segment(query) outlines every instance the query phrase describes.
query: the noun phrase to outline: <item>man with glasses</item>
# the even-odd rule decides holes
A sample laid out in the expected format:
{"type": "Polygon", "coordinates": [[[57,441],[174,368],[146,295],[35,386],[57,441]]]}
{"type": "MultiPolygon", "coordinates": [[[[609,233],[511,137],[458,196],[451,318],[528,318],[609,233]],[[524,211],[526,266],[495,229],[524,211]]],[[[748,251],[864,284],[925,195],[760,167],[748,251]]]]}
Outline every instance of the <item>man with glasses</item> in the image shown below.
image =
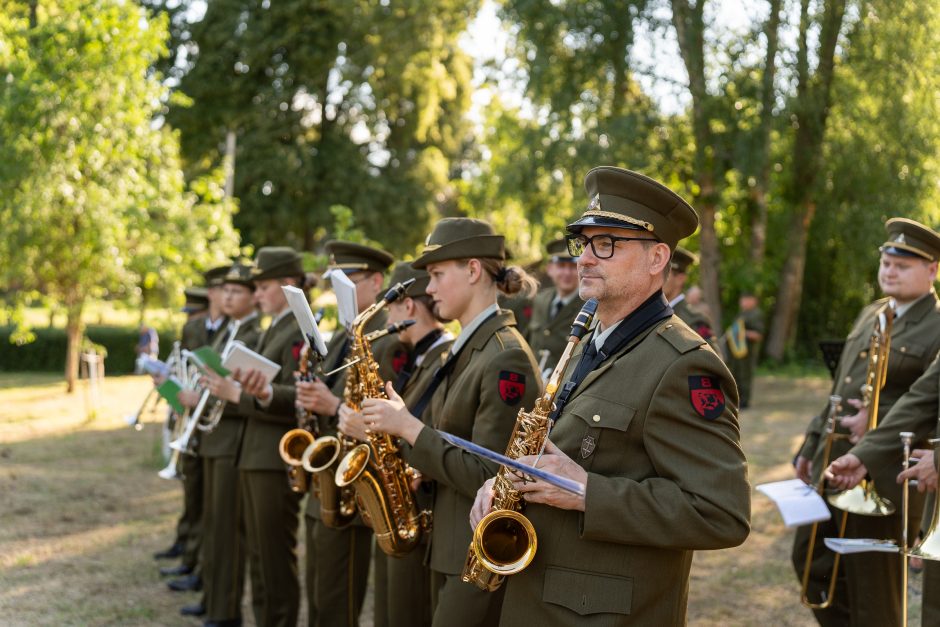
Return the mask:
{"type": "MultiPolygon", "coordinates": [[[[699,220],[692,207],[668,188],[636,172],[602,166],[589,171],[584,184],[592,202],[581,218],[569,226],[568,251],[578,258],[579,296],[597,299],[596,328],[575,350],[556,400],[555,421],[543,455],[522,457],[521,461],[585,484],[585,496],[578,496],[540,481],[512,480],[526,502],[525,512],[539,536],[539,546],[531,566],[507,579],[501,621],[503,625],[537,624],[578,625],[590,620],[604,625],[685,624],[692,551],[699,549],[717,549],[739,545],[749,533],[750,493],[737,420],[737,391],[730,373],[706,342],[673,313],[662,292],[675,244],[695,231],[699,220]]],[[[470,518],[474,526],[492,505],[492,479],[479,490],[470,518]]]]}
{"type": "Polygon", "coordinates": [[[565,239],[559,239],[548,244],[546,249],[550,256],[546,271],[553,285],[539,292],[534,299],[531,320],[525,336],[534,354],[539,361],[539,367],[545,380],[563,352],[573,320],[581,309],[583,302],[578,296],[578,279],[576,261],[569,253],[565,239]]]}

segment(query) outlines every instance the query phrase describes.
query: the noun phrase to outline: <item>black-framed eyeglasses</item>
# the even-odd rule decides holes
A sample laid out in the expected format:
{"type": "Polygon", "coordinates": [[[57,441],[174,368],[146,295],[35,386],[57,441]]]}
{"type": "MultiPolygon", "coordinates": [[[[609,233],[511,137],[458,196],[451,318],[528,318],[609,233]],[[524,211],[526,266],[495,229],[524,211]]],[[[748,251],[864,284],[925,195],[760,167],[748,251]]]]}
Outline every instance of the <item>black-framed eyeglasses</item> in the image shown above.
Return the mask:
{"type": "Polygon", "coordinates": [[[619,241],[640,241],[657,242],[658,240],[650,238],[638,237],[621,237],[608,234],[599,234],[592,237],[588,237],[582,234],[567,234],[566,241],[569,254],[576,257],[582,256],[589,244],[594,256],[600,259],[604,259],[611,258],[615,251],[615,244],[619,241]]]}

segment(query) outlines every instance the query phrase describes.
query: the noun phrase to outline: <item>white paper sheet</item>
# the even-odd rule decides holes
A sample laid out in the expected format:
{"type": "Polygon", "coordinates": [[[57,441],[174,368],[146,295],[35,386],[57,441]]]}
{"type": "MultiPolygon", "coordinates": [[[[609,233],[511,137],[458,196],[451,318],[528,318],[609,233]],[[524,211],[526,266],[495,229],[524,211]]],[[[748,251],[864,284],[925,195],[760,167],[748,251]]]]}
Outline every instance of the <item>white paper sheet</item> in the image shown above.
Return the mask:
{"type": "Polygon", "coordinates": [[[786,526],[792,527],[829,519],[831,515],[826,503],[813,487],[798,479],[781,481],[758,485],[756,489],[772,499],[780,512],[786,526]]]}
{"type": "Polygon", "coordinates": [[[266,384],[270,384],[281,368],[278,364],[249,349],[242,344],[237,343],[232,345],[232,349],[223,362],[223,366],[230,370],[240,369],[243,373],[250,368],[259,371],[264,378],[266,384]]]}
{"type": "Polygon", "coordinates": [[[309,344],[309,337],[313,337],[314,343],[313,349],[320,354],[321,358],[326,357],[327,353],[326,345],[320,333],[314,316],[307,300],[306,295],[302,290],[290,285],[281,286],[292,312],[296,319],[304,336],[305,341],[309,344]]]}
{"type": "Polygon", "coordinates": [[[874,551],[878,552],[899,553],[899,548],[895,542],[891,540],[881,540],[862,538],[825,538],[824,541],[826,546],[831,550],[837,553],[844,554],[848,554],[874,551]]]}
{"type": "Polygon", "coordinates": [[[345,329],[350,329],[358,314],[358,310],[356,294],[356,285],[341,271],[335,270],[330,273],[330,278],[337,301],[338,314],[340,325],[345,329]]]}

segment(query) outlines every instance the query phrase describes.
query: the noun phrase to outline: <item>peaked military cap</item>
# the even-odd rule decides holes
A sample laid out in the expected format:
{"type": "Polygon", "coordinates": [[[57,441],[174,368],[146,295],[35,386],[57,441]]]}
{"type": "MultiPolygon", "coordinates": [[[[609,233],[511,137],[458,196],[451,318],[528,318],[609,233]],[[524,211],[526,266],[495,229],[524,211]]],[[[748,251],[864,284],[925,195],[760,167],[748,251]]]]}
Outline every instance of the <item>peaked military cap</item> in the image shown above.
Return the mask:
{"type": "Polygon", "coordinates": [[[415,282],[407,288],[406,295],[412,297],[421,296],[426,294],[426,290],[430,280],[430,276],[425,270],[413,268],[409,262],[399,262],[395,267],[391,275],[389,283],[390,287],[410,279],[415,279],[415,282]]]}
{"type": "Polygon", "coordinates": [[[601,226],[649,232],[674,250],[678,242],[694,233],[700,220],[693,208],[677,194],[657,181],[636,172],[611,166],[600,166],[589,171],[585,179],[585,188],[590,200],[588,208],[579,219],[566,227],[571,232],[578,233],[582,228],[590,226],[601,226]]]}
{"type": "Polygon", "coordinates": [[[680,246],[676,246],[672,256],[670,267],[673,272],[682,273],[687,273],[689,267],[699,262],[698,256],[691,252],[680,246]]]}
{"type": "Polygon", "coordinates": [[[385,272],[393,262],[395,257],[383,250],[356,243],[338,240],[331,240],[324,245],[329,257],[328,271],[338,270],[348,274],[361,271],[385,272]]]}
{"type": "Polygon", "coordinates": [[[576,262],[577,258],[570,254],[567,247],[567,239],[558,239],[547,244],[546,249],[549,254],[549,261],[554,262],[576,262]]]}
{"type": "Polygon", "coordinates": [[[191,287],[184,290],[185,299],[184,307],[180,310],[186,313],[193,313],[204,310],[208,308],[208,292],[206,287],[191,287]]]}
{"type": "Polygon", "coordinates": [[[922,224],[912,220],[903,218],[892,218],[887,221],[885,227],[888,234],[888,240],[880,248],[881,252],[895,255],[919,257],[931,261],[938,261],[940,257],[940,235],[932,229],[922,224]]]}
{"type": "Polygon", "coordinates": [[[423,269],[430,264],[448,260],[472,258],[491,258],[506,260],[504,237],[495,233],[491,225],[485,221],[468,218],[444,218],[437,223],[427,239],[421,254],[412,264],[414,268],[423,269]]]}
{"type": "Polygon", "coordinates": [[[206,287],[217,287],[222,285],[225,275],[227,274],[230,266],[226,265],[213,268],[203,273],[204,279],[206,287]]]}
{"type": "Polygon", "coordinates": [[[249,263],[235,262],[228,270],[224,278],[224,283],[238,284],[246,287],[253,288],[253,271],[254,267],[249,263]]]}
{"type": "Polygon", "coordinates": [[[301,255],[292,248],[288,247],[263,247],[257,251],[251,277],[253,281],[257,281],[278,278],[300,277],[304,275],[301,255]]]}

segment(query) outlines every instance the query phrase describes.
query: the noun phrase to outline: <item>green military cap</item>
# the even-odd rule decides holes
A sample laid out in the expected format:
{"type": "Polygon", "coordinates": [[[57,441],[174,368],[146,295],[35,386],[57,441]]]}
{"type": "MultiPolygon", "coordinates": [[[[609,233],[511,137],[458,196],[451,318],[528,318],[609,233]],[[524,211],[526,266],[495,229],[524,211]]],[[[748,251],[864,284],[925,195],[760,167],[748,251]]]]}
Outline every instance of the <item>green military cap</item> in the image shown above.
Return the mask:
{"type": "Polygon", "coordinates": [[[687,273],[689,267],[699,262],[698,256],[691,252],[680,246],[676,246],[672,256],[670,267],[672,272],[681,273],[687,273]]]}
{"type": "Polygon", "coordinates": [[[257,251],[251,277],[253,281],[257,281],[278,278],[300,277],[304,275],[301,255],[292,248],[288,247],[263,247],[257,251]]]}
{"type": "Polygon", "coordinates": [[[557,239],[547,244],[546,249],[549,254],[549,261],[554,262],[569,262],[574,263],[578,259],[570,254],[567,247],[567,239],[557,239]]]}
{"type": "Polygon", "coordinates": [[[425,270],[413,268],[409,262],[399,262],[395,267],[390,278],[389,285],[392,286],[410,279],[415,279],[414,283],[408,287],[405,294],[411,297],[421,296],[426,294],[426,289],[430,280],[430,276],[425,270]]]}
{"type": "Polygon", "coordinates": [[[913,220],[902,218],[892,218],[887,221],[885,227],[888,234],[888,240],[880,248],[881,252],[895,255],[919,257],[931,261],[937,261],[940,257],[940,235],[932,229],[913,220]]]}
{"type": "Polygon", "coordinates": [[[347,274],[362,271],[385,272],[395,259],[392,255],[383,250],[356,243],[338,240],[331,240],[324,245],[329,257],[328,271],[339,270],[347,274]]]}
{"type": "Polygon", "coordinates": [[[226,265],[213,268],[203,273],[204,279],[206,287],[217,287],[222,285],[225,275],[227,274],[230,266],[226,265]]]}
{"type": "Polygon", "coordinates": [[[677,194],[660,183],[639,173],[617,167],[601,166],[590,170],[585,179],[585,188],[590,199],[588,208],[579,219],[567,227],[570,232],[578,233],[583,227],[602,226],[651,232],[658,239],[674,249],[679,241],[693,234],[698,226],[699,219],[693,208],[677,194]]]}
{"type": "Polygon", "coordinates": [[[186,300],[184,306],[181,310],[186,313],[193,313],[204,310],[208,308],[208,292],[206,287],[191,287],[184,290],[186,300]]]}
{"type": "Polygon", "coordinates": [[[437,223],[427,239],[421,254],[412,264],[415,268],[424,269],[430,264],[448,260],[472,258],[491,258],[506,260],[506,253],[503,236],[495,233],[491,225],[485,221],[468,218],[444,218],[437,223]]]}
{"type": "Polygon", "coordinates": [[[254,266],[249,263],[235,262],[229,269],[224,278],[223,283],[241,285],[246,287],[253,288],[253,275],[254,266]]]}

